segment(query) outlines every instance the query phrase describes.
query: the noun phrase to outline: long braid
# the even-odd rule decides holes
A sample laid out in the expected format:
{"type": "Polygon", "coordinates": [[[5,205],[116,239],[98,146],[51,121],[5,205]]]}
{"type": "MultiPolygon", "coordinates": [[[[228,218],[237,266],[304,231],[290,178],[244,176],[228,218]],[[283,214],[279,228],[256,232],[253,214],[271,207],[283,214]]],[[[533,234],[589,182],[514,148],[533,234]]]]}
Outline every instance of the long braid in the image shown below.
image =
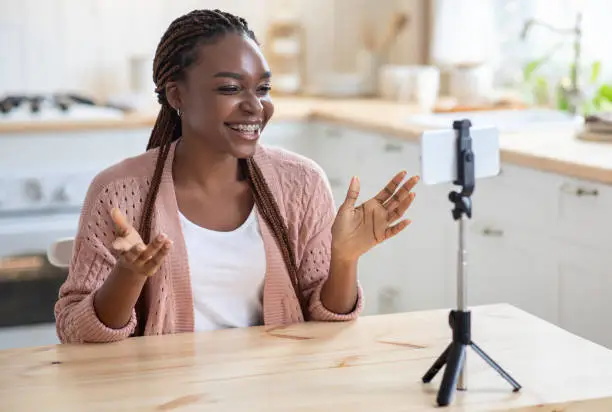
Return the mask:
{"type": "Polygon", "coordinates": [[[295,257],[292,246],[288,237],[288,231],[280,213],[278,206],[266,182],[260,169],[254,160],[251,157],[247,162],[248,177],[252,187],[256,203],[266,223],[270,226],[283,254],[283,259],[288,270],[293,287],[300,304],[301,310],[305,320],[308,312],[304,298],[300,291],[297,265],[295,261],[295,257]]]}
{"type": "MultiPolygon", "coordinates": [[[[167,82],[182,79],[185,69],[197,60],[197,45],[210,44],[226,33],[237,33],[246,35],[257,43],[255,35],[249,28],[245,19],[216,9],[214,10],[195,10],[174,20],[162,37],[157,49],[153,66],[153,77],[156,87],[156,91],[161,108],[152,131],[146,150],[159,148],[155,169],[145,203],[144,210],[140,224],[140,234],[146,243],[150,242],[153,211],[159,189],[163,169],[172,143],[180,137],[182,133],[179,115],[173,110],[168,101],[165,92],[167,82]]],[[[245,171],[254,194],[255,202],[265,221],[269,225],[280,248],[305,319],[307,313],[303,297],[300,292],[294,251],[288,236],[288,231],[275,200],[255,160],[249,157],[246,161],[245,171]]]]}

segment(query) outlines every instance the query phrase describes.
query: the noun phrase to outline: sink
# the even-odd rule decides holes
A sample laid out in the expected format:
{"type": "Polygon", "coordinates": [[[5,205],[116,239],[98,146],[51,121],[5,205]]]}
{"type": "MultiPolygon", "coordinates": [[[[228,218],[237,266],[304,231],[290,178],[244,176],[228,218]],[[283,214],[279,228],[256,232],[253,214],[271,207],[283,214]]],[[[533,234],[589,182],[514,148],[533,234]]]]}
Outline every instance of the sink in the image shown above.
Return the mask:
{"type": "Polygon", "coordinates": [[[583,117],[552,109],[528,109],[524,110],[505,110],[477,111],[442,113],[416,114],[408,116],[407,121],[411,124],[428,128],[452,128],[453,121],[466,118],[470,120],[473,127],[495,127],[502,133],[531,132],[543,132],[560,131],[574,133],[581,129],[584,121],[583,117]]]}

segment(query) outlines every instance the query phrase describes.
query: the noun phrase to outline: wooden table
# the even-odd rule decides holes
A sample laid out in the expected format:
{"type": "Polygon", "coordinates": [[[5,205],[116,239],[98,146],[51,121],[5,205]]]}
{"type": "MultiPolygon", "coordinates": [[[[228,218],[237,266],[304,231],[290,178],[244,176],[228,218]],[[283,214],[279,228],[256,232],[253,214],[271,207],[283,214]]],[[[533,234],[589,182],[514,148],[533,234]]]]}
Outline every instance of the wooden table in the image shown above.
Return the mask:
{"type": "MultiPolygon", "coordinates": [[[[67,345],[0,351],[0,411],[185,411],[375,411],[379,412],[436,410],[436,393],[443,371],[427,386],[420,378],[450,341],[446,310],[420,312],[366,317],[350,323],[311,323],[276,329],[261,327],[205,333],[136,338],[113,344],[67,345]]],[[[449,410],[472,411],[612,411],[612,351],[572,335],[548,323],[508,305],[494,305],[473,308],[473,339],[524,387],[519,393],[513,393],[510,386],[469,349],[468,355],[467,392],[457,392],[449,410]]]]}

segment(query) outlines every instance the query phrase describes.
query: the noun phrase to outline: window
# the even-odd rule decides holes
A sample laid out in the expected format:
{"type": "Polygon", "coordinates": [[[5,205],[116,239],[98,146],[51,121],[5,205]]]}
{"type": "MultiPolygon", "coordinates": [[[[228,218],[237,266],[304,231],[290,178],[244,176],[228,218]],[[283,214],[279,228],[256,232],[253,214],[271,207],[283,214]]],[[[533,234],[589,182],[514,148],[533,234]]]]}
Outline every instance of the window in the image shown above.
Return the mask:
{"type": "Polygon", "coordinates": [[[612,81],[612,37],[609,33],[609,28],[612,21],[612,0],[487,0],[495,3],[495,11],[498,27],[498,36],[500,44],[500,53],[496,62],[498,71],[497,78],[498,84],[513,85],[520,81],[523,67],[529,62],[541,58],[554,51],[550,59],[539,68],[539,73],[547,75],[551,79],[557,80],[569,74],[569,65],[573,58],[573,34],[559,34],[540,25],[533,25],[528,31],[525,41],[520,38],[525,22],[532,18],[540,22],[565,31],[573,29],[578,11],[582,11],[582,48],[580,69],[582,73],[581,82],[588,82],[592,65],[596,61],[601,61],[601,74],[600,81],[612,81]]]}

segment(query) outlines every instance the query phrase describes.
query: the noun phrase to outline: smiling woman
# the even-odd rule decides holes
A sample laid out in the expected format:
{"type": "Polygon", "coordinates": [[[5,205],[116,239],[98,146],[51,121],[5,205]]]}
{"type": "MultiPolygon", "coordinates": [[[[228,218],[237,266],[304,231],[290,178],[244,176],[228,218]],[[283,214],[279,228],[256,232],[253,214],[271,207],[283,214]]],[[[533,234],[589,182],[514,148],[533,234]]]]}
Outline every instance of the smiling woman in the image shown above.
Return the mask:
{"type": "Polygon", "coordinates": [[[405,172],[398,173],[375,197],[355,207],[360,182],[354,178],[337,213],[326,176],[315,162],[288,151],[261,146],[257,140],[275,111],[269,94],[272,76],[254,35],[244,19],[218,10],[196,10],[173,21],[162,37],[155,56],[153,75],[161,108],[145,153],[125,160],[101,172],[92,182],[84,204],[68,278],[61,288],[55,312],[58,335],[62,342],[111,342],[133,336],[198,331],[265,324],[279,325],[310,320],[339,321],[355,319],[363,308],[356,270],[359,257],[376,245],[402,231],[409,223],[401,218],[415,196],[410,191],[418,179],[404,181],[405,172]]]}

